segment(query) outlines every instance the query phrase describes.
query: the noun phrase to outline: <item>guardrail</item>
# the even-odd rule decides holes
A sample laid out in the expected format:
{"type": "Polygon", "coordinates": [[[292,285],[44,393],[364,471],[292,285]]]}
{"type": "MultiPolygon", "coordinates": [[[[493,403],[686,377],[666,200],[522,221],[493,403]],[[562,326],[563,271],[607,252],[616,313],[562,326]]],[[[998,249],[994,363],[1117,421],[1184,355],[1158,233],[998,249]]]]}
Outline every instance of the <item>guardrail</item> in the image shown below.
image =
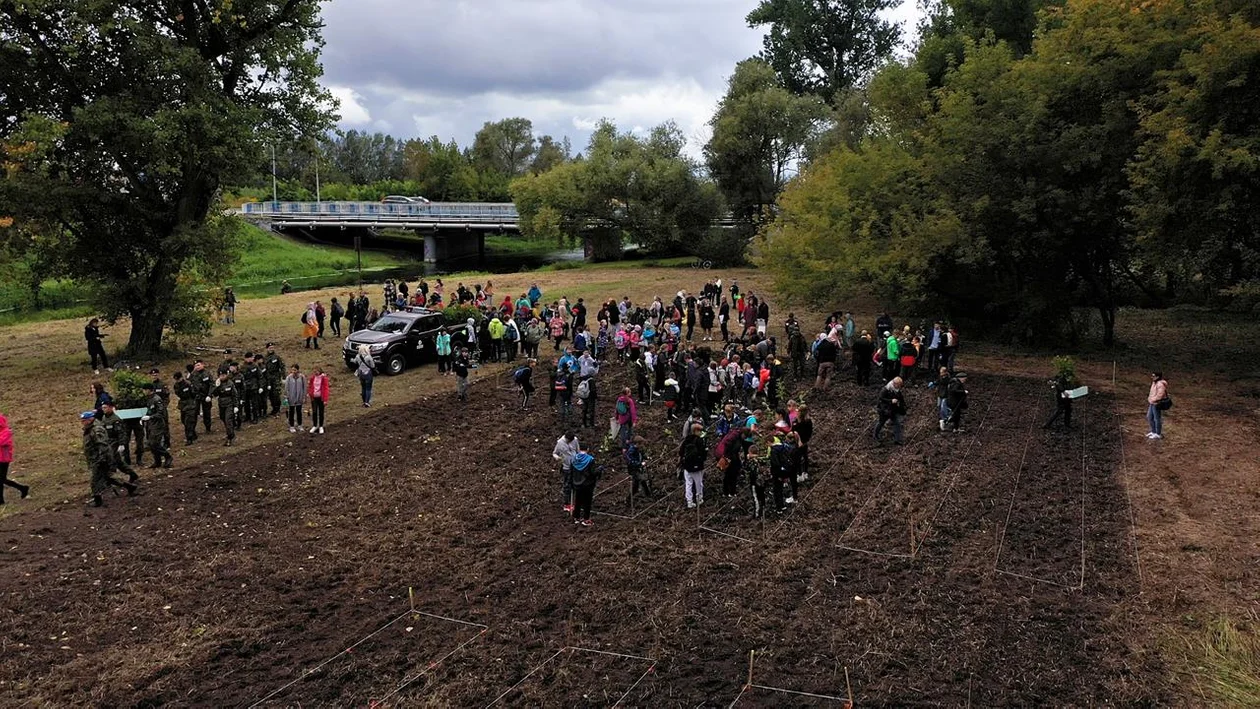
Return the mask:
{"type": "Polygon", "coordinates": [[[517,220],[518,214],[515,205],[511,203],[457,203],[401,204],[370,202],[263,202],[242,204],[240,212],[246,215],[283,217],[310,216],[339,217],[386,217],[445,218],[481,220],[517,220]]]}

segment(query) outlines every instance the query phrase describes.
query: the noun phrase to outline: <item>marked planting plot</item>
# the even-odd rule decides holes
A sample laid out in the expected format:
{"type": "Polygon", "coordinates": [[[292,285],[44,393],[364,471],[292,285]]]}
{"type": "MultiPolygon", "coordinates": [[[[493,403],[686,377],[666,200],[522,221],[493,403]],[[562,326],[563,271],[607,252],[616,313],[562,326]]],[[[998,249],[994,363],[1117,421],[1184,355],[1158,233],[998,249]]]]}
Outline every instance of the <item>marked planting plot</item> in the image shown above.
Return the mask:
{"type": "Polygon", "coordinates": [[[995,559],[995,571],[1001,574],[1072,589],[1080,588],[1084,581],[1086,482],[1087,472],[1086,441],[1090,424],[1083,410],[1077,418],[1079,428],[1076,435],[1062,436],[1031,430],[1012,492],[995,559]]]}
{"type": "Polygon", "coordinates": [[[298,677],[264,696],[251,706],[256,707],[306,706],[381,706],[404,691],[413,696],[428,675],[446,659],[486,633],[486,626],[418,611],[407,611],[387,622],[365,637],[354,640],[340,652],[315,666],[303,669],[298,677]]]}
{"type": "Polygon", "coordinates": [[[969,468],[968,461],[973,450],[991,435],[994,422],[1002,422],[1006,418],[993,410],[994,402],[1008,397],[994,394],[983,406],[973,407],[974,418],[967,434],[941,433],[928,429],[921,446],[888,460],[885,474],[840,537],[837,546],[846,550],[884,557],[914,559],[918,554],[920,545],[930,534],[938,515],[958,481],[969,468]]]}
{"type": "MultiPolygon", "coordinates": [[[[717,502],[710,511],[704,512],[700,524],[703,531],[744,542],[757,542],[772,538],[780,532],[785,524],[806,505],[811,494],[844,463],[847,455],[861,438],[861,428],[867,417],[862,412],[855,416],[832,412],[825,417],[815,418],[815,436],[811,444],[810,456],[812,472],[809,480],[800,485],[795,501],[780,518],[769,512],[763,521],[752,518],[755,506],[746,477],[741,470],[737,496],[728,500],[720,497],[723,472],[715,470],[706,477],[706,497],[717,502]]],[[[767,485],[765,505],[772,510],[775,504],[772,485],[767,485]]],[[[790,495],[790,487],[785,482],[783,494],[790,495]]]]}
{"type": "Polygon", "coordinates": [[[539,664],[528,671],[519,681],[490,701],[486,706],[552,706],[575,707],[611,707],[643,704],[638,693],[655,668],[656,659],[643,656],[577,647],[565,647],[547,657],[539,664]]]}
{"type": "Polygon", "coordinates": [[[758,707],[844,707],[852,709],[852,702],[847,669],[845,669],[844,686],[837,689],[829,688],[822,688],[816,691],[808,691],[798,688],[790,688],[773,685],[788,684],[785,679],[767,674],[763,676],[764,669],[755,667],[756,652],[750,652],[748,667],[748,677],[735,699],[728,705],[728,709],[738,706],[747,708],[758,707]]]}

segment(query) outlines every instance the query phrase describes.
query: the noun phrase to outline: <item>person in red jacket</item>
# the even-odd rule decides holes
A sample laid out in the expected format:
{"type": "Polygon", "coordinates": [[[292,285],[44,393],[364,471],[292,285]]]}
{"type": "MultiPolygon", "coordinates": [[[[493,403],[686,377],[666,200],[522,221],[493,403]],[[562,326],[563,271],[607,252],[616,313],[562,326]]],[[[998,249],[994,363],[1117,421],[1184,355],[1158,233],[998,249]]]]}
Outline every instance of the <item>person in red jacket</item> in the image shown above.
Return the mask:
{"type": "Polygon", "coordinates": [[[330,397],[330,380],[327,374],[323,371],[322,367],[316,366],[307,384],[308,392],[308,397],[311,403],[312,433],[324,434],[325,414],[326,404],[330,397]]]}
{"type": "Polygon", "coordinates": [[[4,487],[11,487],[18,490],[21,498],[25,499],[29,494],[29,487],[8,479],[8,472],[14,456],[13,436],[7,418],[0,413],[0,504],[4,504],[4,487]]]}

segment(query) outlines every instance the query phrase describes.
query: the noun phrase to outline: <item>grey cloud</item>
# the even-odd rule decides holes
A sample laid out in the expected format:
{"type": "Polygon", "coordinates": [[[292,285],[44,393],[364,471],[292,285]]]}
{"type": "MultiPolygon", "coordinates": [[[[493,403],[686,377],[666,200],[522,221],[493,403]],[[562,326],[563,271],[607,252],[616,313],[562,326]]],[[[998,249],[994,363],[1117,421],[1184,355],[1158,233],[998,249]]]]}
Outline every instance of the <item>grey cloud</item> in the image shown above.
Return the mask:
{"type": "Polygon", "coordinates": [[[750,3],[746,0],[682,0],[678,2],[593,0],[477,0],[473,1],[409,0],[335,0],[324,8],[327,82],[338,85],[400,87],[447,95],[464,95],[494,91],[532,94],[583,91],[610,77],[646,78],[671,73],[719,81],[734,61],[758,51],[760,36],[743,25],[750,3]]]}

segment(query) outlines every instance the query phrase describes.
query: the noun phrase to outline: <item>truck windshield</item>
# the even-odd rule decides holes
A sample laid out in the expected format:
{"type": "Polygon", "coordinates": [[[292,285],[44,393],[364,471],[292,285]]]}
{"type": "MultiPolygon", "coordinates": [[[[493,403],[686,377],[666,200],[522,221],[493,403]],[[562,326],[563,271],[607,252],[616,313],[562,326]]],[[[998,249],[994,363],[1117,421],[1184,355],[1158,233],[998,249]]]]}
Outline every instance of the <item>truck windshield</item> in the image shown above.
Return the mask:
{"type": "Polygon", "coordinates": [[[389,333],[398,333],[405,332],[412,321],[410,318],[405,318],[388,315],[379,319],[368,328],[373,331],[389,333]]]}

